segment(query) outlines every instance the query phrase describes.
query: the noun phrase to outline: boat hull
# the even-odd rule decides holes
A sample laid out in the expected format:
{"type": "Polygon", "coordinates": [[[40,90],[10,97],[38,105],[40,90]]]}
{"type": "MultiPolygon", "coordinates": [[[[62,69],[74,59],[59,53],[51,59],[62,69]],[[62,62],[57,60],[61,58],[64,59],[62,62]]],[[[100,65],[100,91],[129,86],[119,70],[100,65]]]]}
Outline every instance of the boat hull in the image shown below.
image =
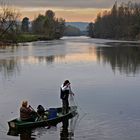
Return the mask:
{"type": "MultiPolygon", "coordinates": [[[[39,121],[30,122],[22,121],[17,118],[12,120],[8,122],[9,128],[10,129],[19,129],[32,128],[46,126],[52,126],[52,125],[54,126],[58,124],[58,123],[63,121],[65,119],[69,119],[73,117],[77,114],[77,107],[75,106],[73,107],[71,108],[73,109],[70,109],[69,113],[65,114],[60,116],[60,115],[53,118],[38,120],[39,121]]],[[[62,108],[56,108],[56,109],[59,114],[62,113],[62,108]]]]}

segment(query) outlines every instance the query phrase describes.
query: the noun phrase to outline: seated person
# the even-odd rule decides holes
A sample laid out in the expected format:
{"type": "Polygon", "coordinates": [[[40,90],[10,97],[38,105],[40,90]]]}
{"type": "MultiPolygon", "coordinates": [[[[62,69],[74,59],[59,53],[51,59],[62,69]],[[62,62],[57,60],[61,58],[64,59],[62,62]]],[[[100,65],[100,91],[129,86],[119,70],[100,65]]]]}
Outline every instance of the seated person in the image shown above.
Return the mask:
{"type": "Polygon", "coordinates": [[[28,103],[27,101],[23,101],[22,104],[21,108],[20,109],[20,119],[23,121],[35,121],[35,114],[36,112],[32,109],[30,105],[28,106],[27,107],[28,103]]]}

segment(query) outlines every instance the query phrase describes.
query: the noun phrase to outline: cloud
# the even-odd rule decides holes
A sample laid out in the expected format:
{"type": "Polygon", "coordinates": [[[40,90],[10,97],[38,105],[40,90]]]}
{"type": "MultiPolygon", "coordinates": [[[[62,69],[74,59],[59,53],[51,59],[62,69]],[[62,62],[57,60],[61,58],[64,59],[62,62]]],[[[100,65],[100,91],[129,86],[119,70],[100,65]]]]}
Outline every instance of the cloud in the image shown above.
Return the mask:
{"type": "Polygon", "coordinates": [[[90,22],[95,20],[97,13],[101,12],[102,11],[107,9],[98,10],[100,9],[92,8],[85,8],[84,10],[82,9],[74,9],[70,10],[69,8],[69,10],[65,10],[65,12],[62,10],[57,10],[57,8],[55,12],[57,17],[62,17],[67,21],[83,21],[90,22]]]}
{"type": "MultiPolygon", "coordinates": [[[[112,7],[112,6],[115,2],[115,0],[3,0],[5,1],[11,5],[15,6],[30,7],[62,7],[73,8],[71,7],[76,8],[108,8],[112,7]]],[[[117,0],[119,4],[121,2],[126,2],[126,3],[131,0],[117,0]]],[[[140,0],[132,0],[135,2],[140,2],[140,0]]]]}
{"type": "MultiPolygon", "coordinates": [[[[32,21],[39,13],[44,14],[46,10],[50,9],[54,11],[56,15],[56,17],[61,17],[65,19],[67,21],[85,21],[90,22],[95,20],[97,13],[98,13],[106,9],[106,10],[112,8],[112,7],[116,0],[0,0],[9,5],[18,8],[21,13],[22,14],[21,19],[25,16],[28,16],[32,21]]],[[[124,2],[124,3],[128,3],[130,0],[117,0],[118,4],[124,2]]],[[[134,2],[140,2],[140,0],[132,0],[134,2]]]]}

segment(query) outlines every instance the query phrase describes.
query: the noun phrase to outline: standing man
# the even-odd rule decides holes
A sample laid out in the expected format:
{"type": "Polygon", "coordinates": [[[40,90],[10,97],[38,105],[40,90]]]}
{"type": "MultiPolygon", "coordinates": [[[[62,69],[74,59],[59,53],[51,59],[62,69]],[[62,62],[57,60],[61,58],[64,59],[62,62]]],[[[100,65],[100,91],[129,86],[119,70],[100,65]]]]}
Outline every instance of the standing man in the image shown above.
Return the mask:
{"type": "Polygon", "coordinates": [[[71,88],[69,80],[65,80],[67,81],[64,81],[63,85],[62,83],[60,90],[61,88],[60,93],[60,97],[62,100],[62,113],[65,114],[69,112],[69,100],[68,102],[69,94],[75,95],[74,94],[71,90],[71,88]]]}

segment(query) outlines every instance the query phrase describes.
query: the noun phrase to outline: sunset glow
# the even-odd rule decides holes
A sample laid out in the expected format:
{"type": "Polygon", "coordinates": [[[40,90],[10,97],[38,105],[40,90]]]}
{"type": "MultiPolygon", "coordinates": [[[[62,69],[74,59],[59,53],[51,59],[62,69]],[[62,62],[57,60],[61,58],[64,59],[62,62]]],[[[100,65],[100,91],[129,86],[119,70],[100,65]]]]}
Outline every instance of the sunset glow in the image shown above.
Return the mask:
{"type": "Polygon", "coordinates": [[[27,16],[32,20],[39,14],[44,14],[46,10],[49,10],[50,9],[54,11],[56,15],[56,17],[65,19],[67,21],[76,22],[76,21],[93,22],[95,20],[96,16],[98,13],[109,9],[104,9],[90,8],[78,9],[72,8],[74,9],[55,8],[51,7],[45,8],[41,7],[37,8],[32,7],[24,8],[21,7],[20,9],[21,13],[21,19],[25,17],[26,16],[27,16]]]}
{"type": "MultiPolygon", "coordinates": [[[[97,0],[99,1],[91,0],[50,0],[22,0],[24,1],[18,0],[3,0],[4,2],[4,4],[6,4],[9,6],[13,6],[17,8],[20,11],[21,15],[20,19],[22,19],[24,17],[29,17],[30,20],[32,20],[40,14],[44,14],[46,10],[51,10],[55,12],[56,16],[56,17],[60,18],[60,17],[64,19],[68,22],[78,22],[76,21],[83,22],[94,22],[95,18],[96,20],[97,13],[102,12],[102,11],[111,9],[115,2],[114,0],[97,0]]],[[[118,5],[122,3],[127,3],[131,0],[117,0],[117,3],[118,5]]],[[[132,0],[135,2],[139,2],[139,0],[132,0]]]]}
{"type": "Polygon", "coordinates": [[[51,62],[48,55],[48,60],[47,62],[47,57],[41,57],[41,58],[33,56],[25,57],[22,58],[21,61],[24,65],[24,63],[33,64],[38,64],[40,63],[45,64],[50,62],[53,63],[70,63],[85,62],[95,62],[97,61],[97,57],[95,52],[91,52],[93,53],[81,53],[80,55],[80,53],[65,55],[67,56],[63,55],[57,56],[53,57],[55,56],[49,56],[52,57],[51,62]]]}

